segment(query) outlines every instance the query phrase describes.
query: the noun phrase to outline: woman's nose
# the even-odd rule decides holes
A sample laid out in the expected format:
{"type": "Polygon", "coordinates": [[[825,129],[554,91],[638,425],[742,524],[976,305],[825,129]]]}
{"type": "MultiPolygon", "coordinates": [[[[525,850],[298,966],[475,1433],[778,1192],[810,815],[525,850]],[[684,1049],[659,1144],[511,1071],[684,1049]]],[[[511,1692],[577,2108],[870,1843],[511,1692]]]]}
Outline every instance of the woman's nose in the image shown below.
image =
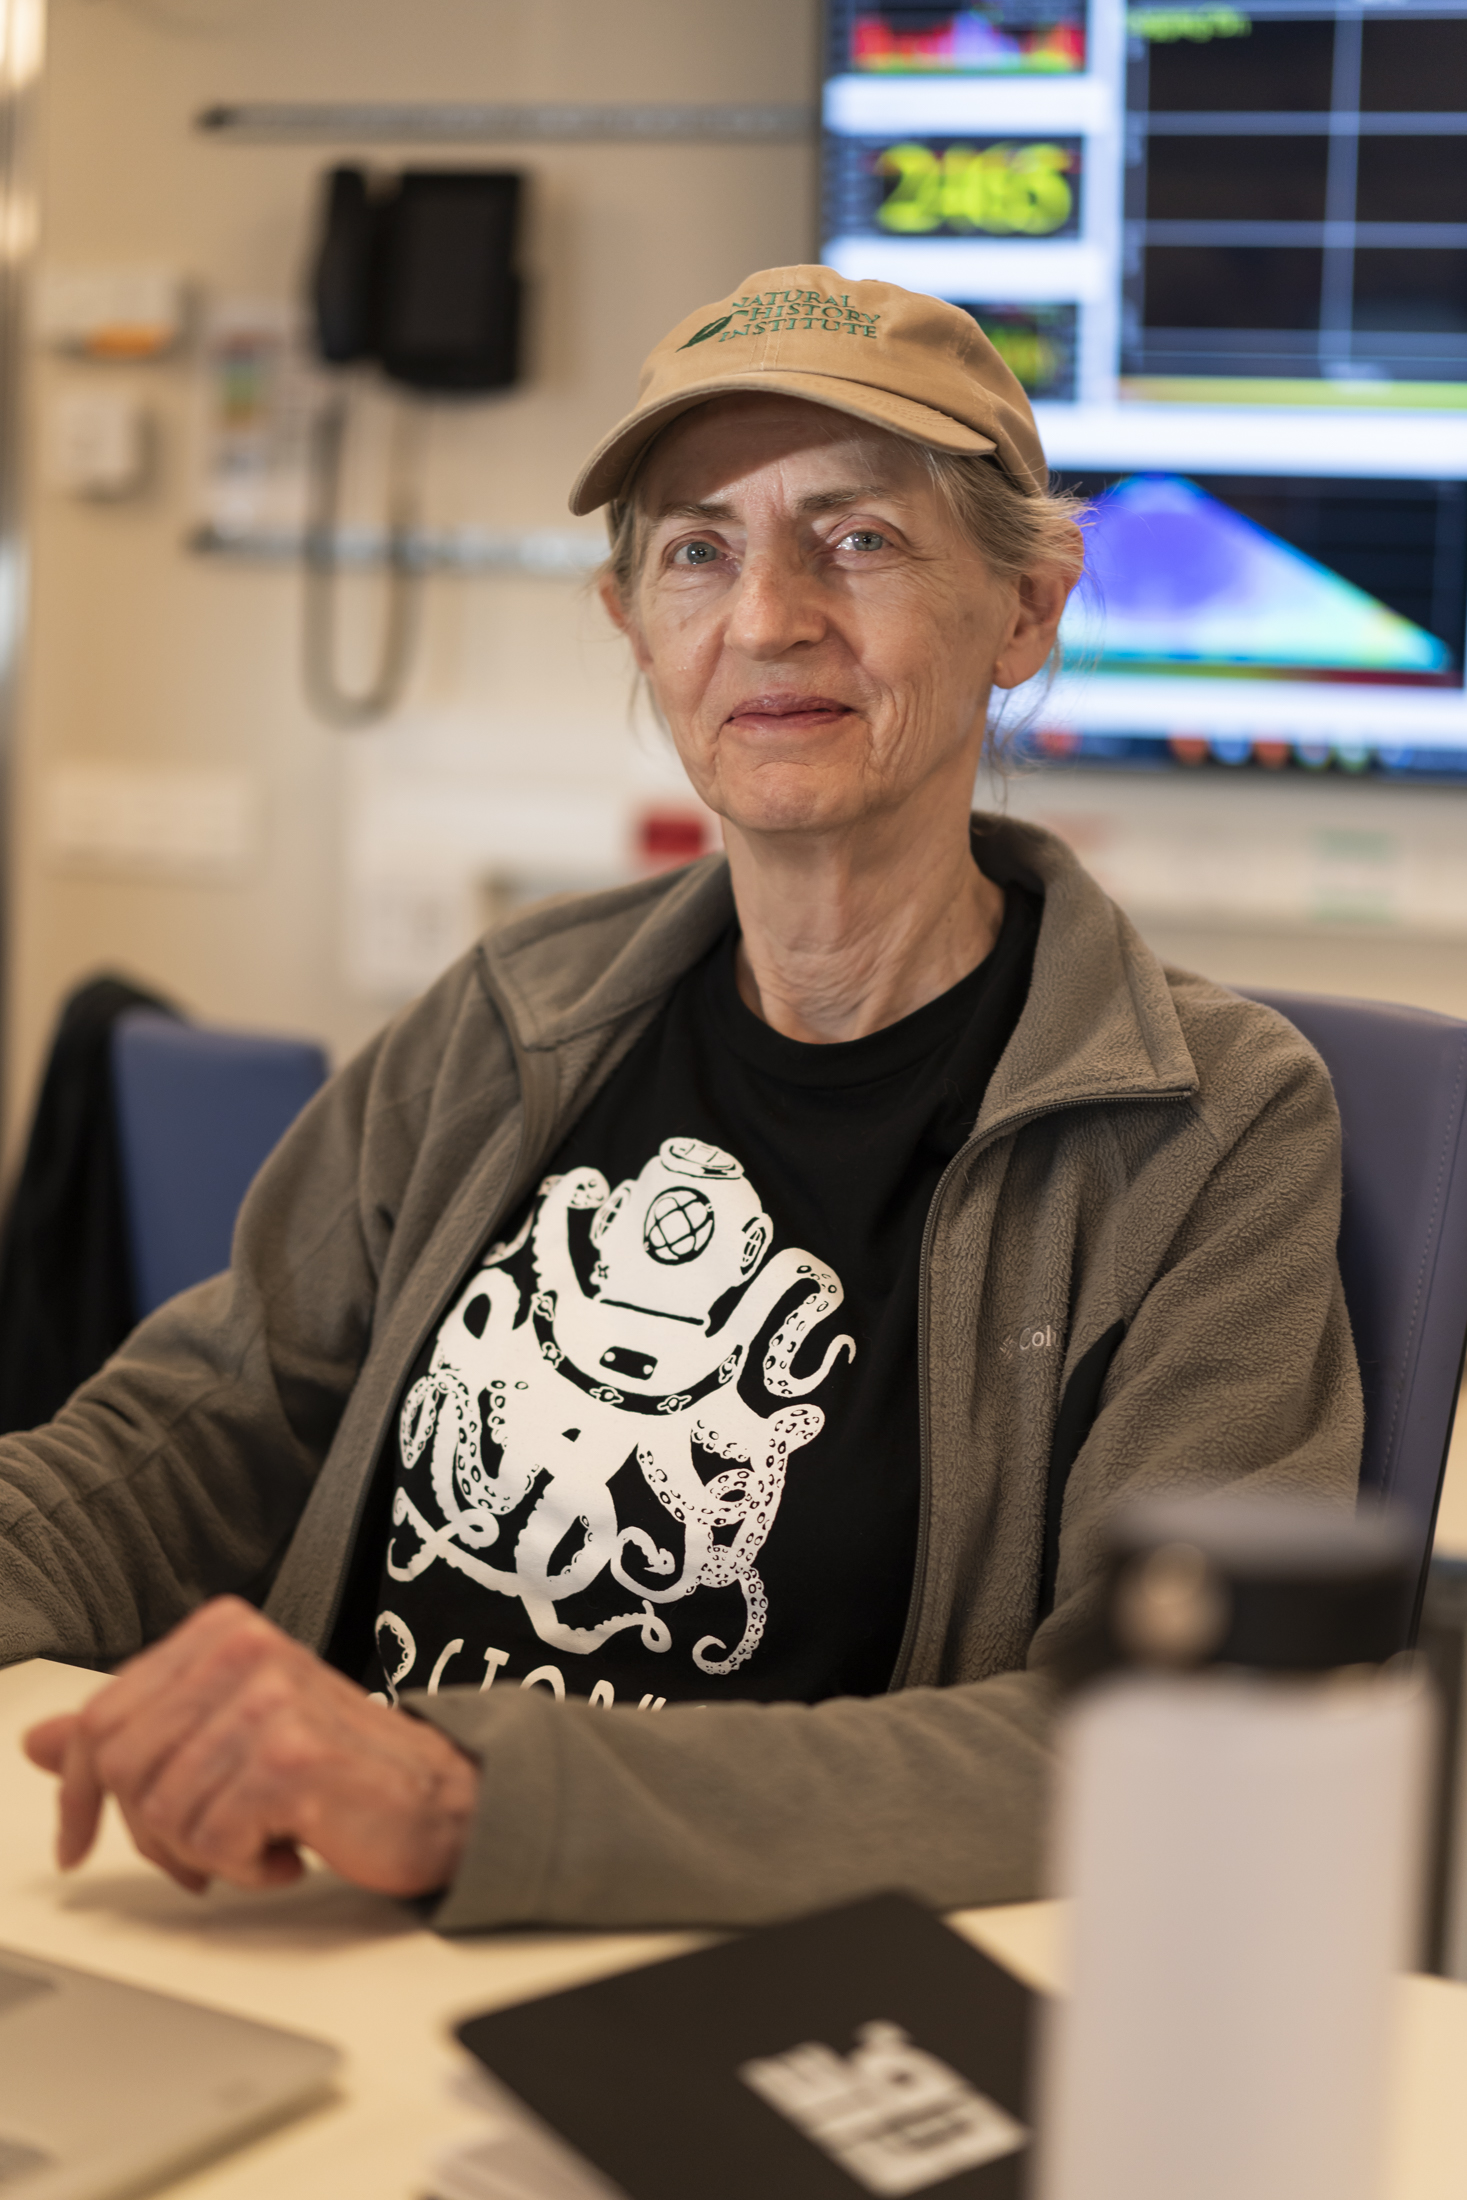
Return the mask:
{"type": "Polygon", "coordinates": [[[801,559],[760,553],[747,556],[738,580],[725,633],[728,641],[755,659],[770,660],[802,644],[818,641],[826,631],[826,617],[819,581],[801,559]]]}

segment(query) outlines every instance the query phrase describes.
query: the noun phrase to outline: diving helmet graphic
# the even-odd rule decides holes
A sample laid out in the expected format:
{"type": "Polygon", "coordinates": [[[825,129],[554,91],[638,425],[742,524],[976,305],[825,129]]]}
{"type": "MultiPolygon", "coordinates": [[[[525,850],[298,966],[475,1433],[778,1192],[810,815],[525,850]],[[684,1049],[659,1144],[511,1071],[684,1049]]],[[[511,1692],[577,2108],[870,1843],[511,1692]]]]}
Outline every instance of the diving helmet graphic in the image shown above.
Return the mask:
{"type": "Polygon", "coordinates": [[[592,1281],[601,1300],[685,1319],[695,1308],[707,1316],[718,1299],[747,1279],[770,1241],[773,1227],[739,1161],[717,1148],[692,1139],[666,1139],[636,1179],[621,1183],[597,1214],[590,1232],[598,1254],[592,1281]]]}

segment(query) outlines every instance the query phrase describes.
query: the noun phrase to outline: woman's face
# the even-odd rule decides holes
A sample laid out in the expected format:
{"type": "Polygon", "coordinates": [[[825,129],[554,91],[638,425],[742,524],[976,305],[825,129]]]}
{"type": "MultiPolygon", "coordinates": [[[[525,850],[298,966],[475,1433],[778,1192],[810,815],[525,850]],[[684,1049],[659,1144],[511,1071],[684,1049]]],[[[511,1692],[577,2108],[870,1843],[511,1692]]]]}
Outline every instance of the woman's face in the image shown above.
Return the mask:
{"type": "Polygon", "coordinates": [[[648,677],[695,790],[714,811],[745,832],[832,831],[905,804],[920,792],[969,807],[991,686],[1012,687],[1038,670],[1052,646],[1067,586],[1057,569],[1016,583],[998,580],[950,515],[920,460],[900,439],[802,400],[752,394],[714,401],[685,416],[663,434],[648,459],[638,493],[650,532],[632,600],[605,599],[648,677]]]}

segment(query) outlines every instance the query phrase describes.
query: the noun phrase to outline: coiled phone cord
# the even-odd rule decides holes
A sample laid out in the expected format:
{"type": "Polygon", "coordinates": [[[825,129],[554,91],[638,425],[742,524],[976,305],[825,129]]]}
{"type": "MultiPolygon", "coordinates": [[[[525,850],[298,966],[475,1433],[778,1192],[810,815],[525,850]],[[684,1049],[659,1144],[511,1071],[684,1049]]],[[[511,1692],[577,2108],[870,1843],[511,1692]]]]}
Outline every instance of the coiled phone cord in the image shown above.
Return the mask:
{"type": "Polygon", "coordinates": [[[309,707],[329,726],[356,730],[390,715],[404,692],[414,652],[418,621],[421,574],[415,558],[417,461],[420,425],[417,408],[400,402],[395,409],[391,446],[386,553],[386,603],[375,671],[365,686],[351,690],[341,681],[337,665],[339,582],[342,569],[341,498],[349,415],[349,400],[345,392],[332,395],[311,424],[311,505],[306,535],[303,658],[304,686],[309,707]]]}

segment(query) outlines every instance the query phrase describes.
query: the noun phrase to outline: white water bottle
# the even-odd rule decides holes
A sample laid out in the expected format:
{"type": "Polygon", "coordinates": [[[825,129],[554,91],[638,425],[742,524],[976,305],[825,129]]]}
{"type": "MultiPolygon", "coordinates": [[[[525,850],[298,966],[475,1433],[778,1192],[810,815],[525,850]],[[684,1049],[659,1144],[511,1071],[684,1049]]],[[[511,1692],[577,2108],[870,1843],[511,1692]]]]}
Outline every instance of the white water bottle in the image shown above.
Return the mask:
{"type": "Polygon", "coordinates": [[[1041,2075],[1040,2200],[1380,2200],[1397,1973],[1414,1960],[1432,1712],[1425,1676],[1400,1656],[1415,1578],[1409,1550],[1389,1523],[1307,1509],[1208,1499],[1138,1508],[1118,1528],[1100,1640],[1110,1663],[1074,1690],[1062,1722],[1055,1850],[1057,1889],[1072,1898],[1068,1994],[1051,2012],[1041,2075]]]}

